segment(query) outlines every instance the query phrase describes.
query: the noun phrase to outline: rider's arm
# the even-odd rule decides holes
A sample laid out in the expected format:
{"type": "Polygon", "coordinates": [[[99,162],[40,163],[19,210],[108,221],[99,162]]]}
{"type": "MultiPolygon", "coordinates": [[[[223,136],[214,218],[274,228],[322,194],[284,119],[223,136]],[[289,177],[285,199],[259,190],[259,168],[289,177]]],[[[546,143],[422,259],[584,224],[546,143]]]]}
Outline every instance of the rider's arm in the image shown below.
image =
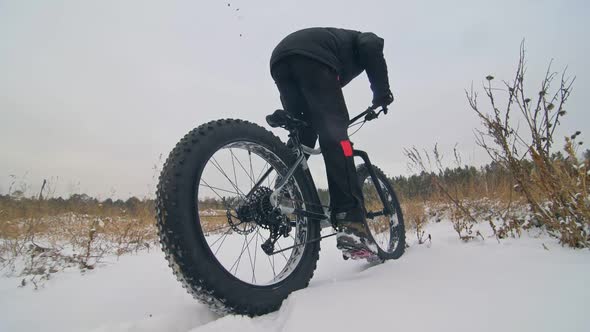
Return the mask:
{"type": "Polygon", "coordinates": [[[390,88],[388,80],[388,75],[386,62],[383,54],[384,40],[373,33],[361,33],[357,38],[357,46],[359,54],[359,58],[360,62],[364,67],[371,85],[375,101],[390,93],[390,88]]]}

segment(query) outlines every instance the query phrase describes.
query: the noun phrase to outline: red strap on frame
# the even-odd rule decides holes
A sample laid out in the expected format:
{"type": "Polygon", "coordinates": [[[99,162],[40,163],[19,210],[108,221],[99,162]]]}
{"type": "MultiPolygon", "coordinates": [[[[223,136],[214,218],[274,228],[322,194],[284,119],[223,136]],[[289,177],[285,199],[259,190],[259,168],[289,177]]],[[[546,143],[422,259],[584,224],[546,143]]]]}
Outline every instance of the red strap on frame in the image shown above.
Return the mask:
{"type": "Polygon", "coordinates": [[[345,157],[349,157],[353,156],[353,150],[351,144],[349,140],[342,140],[340,143],[344,153],[345,157]]]}

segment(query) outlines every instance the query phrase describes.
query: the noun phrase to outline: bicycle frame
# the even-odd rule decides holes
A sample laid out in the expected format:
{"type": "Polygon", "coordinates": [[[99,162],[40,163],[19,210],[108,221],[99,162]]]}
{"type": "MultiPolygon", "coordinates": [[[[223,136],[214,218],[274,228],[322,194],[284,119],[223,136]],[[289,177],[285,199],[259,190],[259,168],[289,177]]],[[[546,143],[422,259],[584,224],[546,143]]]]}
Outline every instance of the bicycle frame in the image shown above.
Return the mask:
{"type": "MultiPolygon", "coordinates": [[[[312,176],[307,163],[307,156],[321,154],[321,149],[313,149],[302,144],[299,139],[297,129],[291,129],[289,135],[294,145],[294,150],[297,154],[297,158],[295,162],[288,170],[286,174],[275,186],[274,191],[271,195],[270,199],[272,204],[276,207],[280,208],[283,213],[289,214],[293,214],[311,218],[320,221],[330,221],[330,213],[319,214],[315,212],[287,207],[279,204],[277,197],[278,194],[294,175],[297,169],[301,167],[309,183],[312,187],[312,191],[315,195],[314,202],[320,202],[319,196],[312,176]]],[[[384,215],[388,215],[392,213],[382,188],[378,184],[379,180],[375,173],[368,155],[365,151],[354,149],[353,156],[362,158],[367,167],[370,176],[375,186],[377,192],[380,199],[383,204],[383,210],[375,212],[367,211],[367,218],[371,219],[377,216],[384,215]]],[[[387,114],[387,108],[383,107],[379,112],[375,113],[375,107],[370,107],[365,111],[349,121],[349,126],[365,115],[365,122],[370,121],[377,118],[381,112],[387,114]]],[[[247,197],[260,185],[273,170],[272,166],[265,173],[248,194],[247,197]]],[[[330,223],[326,224],[322,223],[324,227],[329,227],[330,223]]]]}

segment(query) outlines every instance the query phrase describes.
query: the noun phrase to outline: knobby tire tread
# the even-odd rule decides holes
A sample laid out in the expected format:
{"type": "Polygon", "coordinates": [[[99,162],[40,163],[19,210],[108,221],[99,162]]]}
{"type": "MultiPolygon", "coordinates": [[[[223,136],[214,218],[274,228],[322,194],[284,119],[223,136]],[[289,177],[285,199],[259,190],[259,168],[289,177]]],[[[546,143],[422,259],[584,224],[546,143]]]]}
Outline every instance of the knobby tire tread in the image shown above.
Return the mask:
{"type": "MultiPolygon", "coordinates": [[[[244,298],[251,290],[240,293],[239,283],[235,281],[211,276],[210,271],[213,262],[206,257],[207,251],[202,247],[207,245],[201,237],[190,239],[183,233],[187,229],[201,229],[187,224],[191,222],[197,225],[196,221],[187,210],[187,182],[195,182],[194,175],[188,174],[191,166],[204,167],[200,165],[192,165],[200,162],[205,163],[198,154],[209,144],[215,144],[215,138],[231,132],[242,132],[269,145],[272,151],[288,165],[293,163],[292,153],[280,139],[262,127],[250,122],[237,119],[222,119],[204,124],[192,130],[182,138],[172,151],[164,164],[157,187],[156,198],[156,218],[161,247],[172,271],[185,289],[197,300],[209,306],[212,311],[221,315],[233,313],[254,316],[265,314],[277,310],[285,298],[293,291],[307,287],[317,266],[320,248],[319,242],[308,244],[295,271],[278,285],[272,294],[258,301],[253,298],[244,298]],[[228,284],[233,284],[232,288],[228,290],[228,284]]],[[[308,239],[320,235],[319,221],[308,219],[308,239]]],[[[304,180],[299,189],[304,198],[309,198],[309,187],[304,180]]],[[[304,179],[299,171],[299,179],[304,179]]],[[[217,273],[217,277],[223,274],[217,273]]]]}

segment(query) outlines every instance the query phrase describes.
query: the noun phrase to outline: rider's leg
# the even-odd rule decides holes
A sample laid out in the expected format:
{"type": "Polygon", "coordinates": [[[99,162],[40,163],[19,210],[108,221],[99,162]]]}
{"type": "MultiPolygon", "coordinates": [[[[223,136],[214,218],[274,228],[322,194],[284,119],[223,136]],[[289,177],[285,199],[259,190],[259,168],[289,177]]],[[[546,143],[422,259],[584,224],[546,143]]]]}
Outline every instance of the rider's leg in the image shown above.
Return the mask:
{"type": "Polygon", "coordinates": [[[304,115],[310,119],[315,130],[319,135],[320,144],[326,167],[329,187],[333,221],[338,224],[337,247],[342,250],[344,256],[356,259],[374,257],[376,248],[365,221],[365,213],[361,187],[358,180],[352,154],[352,149],[347,133],[349,117],[337,74],[330,68],[316,61],[301,56],[293,56],[285,59],[281,70],[273,70],[273,75],[281,93],[284,104],[288,111],[290,106],[303,110],[304,115]]]}
{"type": "Polygon", "coordinates": [[[352,147],[347,133],[349,117],[341,87],[336,72],[326,65],[305,57],[295,56],[288,58],[287,62],[299,92],[303,97],[307,105],[303,112],[309,117],[314,128],[319,135],[319,140],[326,168],[330,194],[332,213],[349,212],[357,222],[362,222],[364,218],[362,193],[358,180],[352,154],[352,147]]]}
{"type": "MultiPolygon", "coordinates": [[[[297,82],[291,72],[290,66],[286,60],[290,58],[288,58],[275,64],[271,70],[271,74],[279,90],[281,97],[281,101],[285,110],[295,115],[306,122],[311,123],[312,121],[308,116],[308,105],[303,95],[300,90],[297,82]]],[[[314,148],[318,137],[316,131],[312,128],[304,128],[299,131],[299,136],[301,143],[309,147],[314,148]]]]}

